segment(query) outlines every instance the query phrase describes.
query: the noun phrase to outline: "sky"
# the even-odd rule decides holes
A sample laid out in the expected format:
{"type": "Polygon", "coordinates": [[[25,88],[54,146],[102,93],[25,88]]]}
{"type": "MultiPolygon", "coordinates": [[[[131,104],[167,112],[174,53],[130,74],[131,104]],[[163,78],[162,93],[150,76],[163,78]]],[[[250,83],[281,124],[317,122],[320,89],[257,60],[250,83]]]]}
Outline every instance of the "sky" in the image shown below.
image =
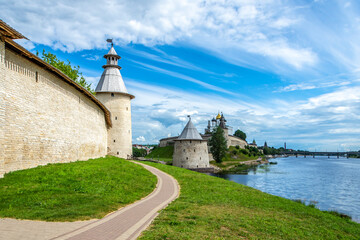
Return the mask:
{"type": "Polygon", "coordinates": [[[222,112],[233,130],[240,129],[246,133],[248,143],[255,139],[258,145],[263,145],[266,140],[269,146],[280,147],[287,143],[287,148],[317,151],[337,151],[360,150],[360,1],[315,0],[311,1],[249,0],[175,0],[89,1],[1,0],[1,19],[31,40],[16,40],[31,52],[46,50],[56,54],[62,60],[68,60],[75,65],[79,65],[84,76],[95,88],[103,71],[102,66],[107,61],[103,58],[110,46],[105,40],[112,37],[116,52],[122,57],[119,63],[124,81],[129,93],[136,96],[132,103],[133,143],[145,144],[156,143],[162,138],[180,134],[187,121],[186,115],[190,115],[199,132],[203,132],[207,124],[218,112],[222,112]]]}

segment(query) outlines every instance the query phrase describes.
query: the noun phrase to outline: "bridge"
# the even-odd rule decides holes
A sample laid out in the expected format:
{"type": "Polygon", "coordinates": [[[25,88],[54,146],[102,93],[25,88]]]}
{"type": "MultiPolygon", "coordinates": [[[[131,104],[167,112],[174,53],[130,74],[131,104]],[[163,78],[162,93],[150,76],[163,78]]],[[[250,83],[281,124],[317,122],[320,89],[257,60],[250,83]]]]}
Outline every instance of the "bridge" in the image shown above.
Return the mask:
{"type": "Polygon", "coordinates": [[[281,154],[283,154],[287,156],[294,156],[298,157],[299,156],[304,156],[305,159],[307,156],[315,158],[315,156],[328,156],[329,159],[330,157],[331,156],[336,156],[338,159],[341,155],[341,157],[345,157],[349,158],[350,155],[360,156],[360,152],[351,151],[347,152],[320,152],[302,151],[286,151],[281,154]]]}

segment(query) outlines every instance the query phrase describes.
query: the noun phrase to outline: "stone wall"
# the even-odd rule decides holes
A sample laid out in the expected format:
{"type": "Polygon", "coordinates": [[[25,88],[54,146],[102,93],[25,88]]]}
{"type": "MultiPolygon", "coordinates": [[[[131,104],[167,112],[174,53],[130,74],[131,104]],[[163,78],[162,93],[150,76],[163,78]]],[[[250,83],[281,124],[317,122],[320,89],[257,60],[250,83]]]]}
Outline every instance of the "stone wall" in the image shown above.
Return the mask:
{"type": "Polygon", "coordinates": [[[5,141],[5,128],[4,130],[5,122],[5,87],[4,89],[5,81],[5,57],[4,59],[5,53],[5,44],[4,42],[0,40],[0,176],[1,178],[4,173],[4,159],[5,147],[4,149],[5,141]]]}
{"type": "Polygon", "coordinates": [[[192,169],[199,168],[207,168],[210,166],[209,161],[209,156],[208,152],[207,141],[201,140],[175,140],[173,159],[173,165],[179,167],[192,169]]]}
{"type": "Polygon", "coordinates": [[[131,102],[130,96],[126,94],[116,93],[105,93],[99,92],[96,97],[111,111],[112,128],[109,129],[108,134],[108,154],[126,159],[132,155],[132,151],[131,110],[131,102]]]}
{"type": "MultiPolygon", "coordinates": [[[[6,172],[33,167],[50,163],[67,162],[105,156],[107,152],[107,127],[103,110],[91,100],[72,86],[50,72],[25,58],[5,48],[5,61],[1,63],[1,75],[0,90],[0,122],[3,139],[1,139],[0,175],[6,172]],[[3,158],[3,166],[1,164],[3,158]]],[[[4,52],[0,49],[1,59],[4,52]]]]}
{"type": "Polygon", "coordinates": [[[177,137],[173,137],[161,139],[159,143],[159,147],[173,146],[174,144],[174,140],[178,138],[178,135],[177,137]]]}
{"type": "Polygon", "coordinates": [[[248,145],[247,142],[237,137],[230,135],[228,135],[227,142],[228,147],[231,146],[237,146],[237,145],[241,148],[246,148],[244,147],[248,145]]]}

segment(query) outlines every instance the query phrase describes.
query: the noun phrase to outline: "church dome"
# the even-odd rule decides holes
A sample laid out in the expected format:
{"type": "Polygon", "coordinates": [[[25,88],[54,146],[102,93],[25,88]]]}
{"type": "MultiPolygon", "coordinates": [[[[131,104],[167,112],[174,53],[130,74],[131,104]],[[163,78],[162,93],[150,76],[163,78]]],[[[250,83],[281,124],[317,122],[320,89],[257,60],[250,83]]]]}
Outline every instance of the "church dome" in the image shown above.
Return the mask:
{"type": "Polygon", "coordinates": [[[221,116],[219,112],[218,115],[217,114],[216,119],[221,119],[221,116]]]}

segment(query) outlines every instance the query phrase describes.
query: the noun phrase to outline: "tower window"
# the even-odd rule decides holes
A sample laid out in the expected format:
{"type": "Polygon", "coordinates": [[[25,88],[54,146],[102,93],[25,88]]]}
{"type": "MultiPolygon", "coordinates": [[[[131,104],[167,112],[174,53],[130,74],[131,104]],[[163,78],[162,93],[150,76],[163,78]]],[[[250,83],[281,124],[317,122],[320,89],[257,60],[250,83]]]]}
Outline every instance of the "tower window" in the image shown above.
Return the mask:
{"type": "Polygon", "coordinates": [[[119,152],[117,152],[117,155],[119,155],[119,152]]]}
{"type": "Polygon", "coordinates": [[[115,120],[117,120],[117,117],[115,117],[115,120]]]}
{"type": "Polygon", "coordinates": [[[126,107],[126,110],[128,110],[128,107],[126,107]]]}
{"type": "Polygon", "coordinates": [[[186,157],[186,160],[188,160],[188,157],[186,157]]]}
{"type": "Polygon", "coordinates": [[[201,161],[201,156],[200,159],[201,161]]]}
{"type": "Polygon", "coordinates": [[[111,96],[114,97],[114,93],[111,93],[111,96]]]}
{"type": "Polygon", "coordinates": [[[37,70],[35,74],[36,82],[38,82],[39,76],[37,70]]]}
{"type": "Polygon", "coordinates": [[[195,152],[196,152],[195,148],[194,151],[195,152]]]}
{"type": "Polygon", "coordinates": [[[183,149],[183,152],[185,152],[185,149],[183,149]]]}
{"type": "Polygon", "coordinates": [[[116,140],[113,140],[113,142],[116,142],[116,140]]]}

